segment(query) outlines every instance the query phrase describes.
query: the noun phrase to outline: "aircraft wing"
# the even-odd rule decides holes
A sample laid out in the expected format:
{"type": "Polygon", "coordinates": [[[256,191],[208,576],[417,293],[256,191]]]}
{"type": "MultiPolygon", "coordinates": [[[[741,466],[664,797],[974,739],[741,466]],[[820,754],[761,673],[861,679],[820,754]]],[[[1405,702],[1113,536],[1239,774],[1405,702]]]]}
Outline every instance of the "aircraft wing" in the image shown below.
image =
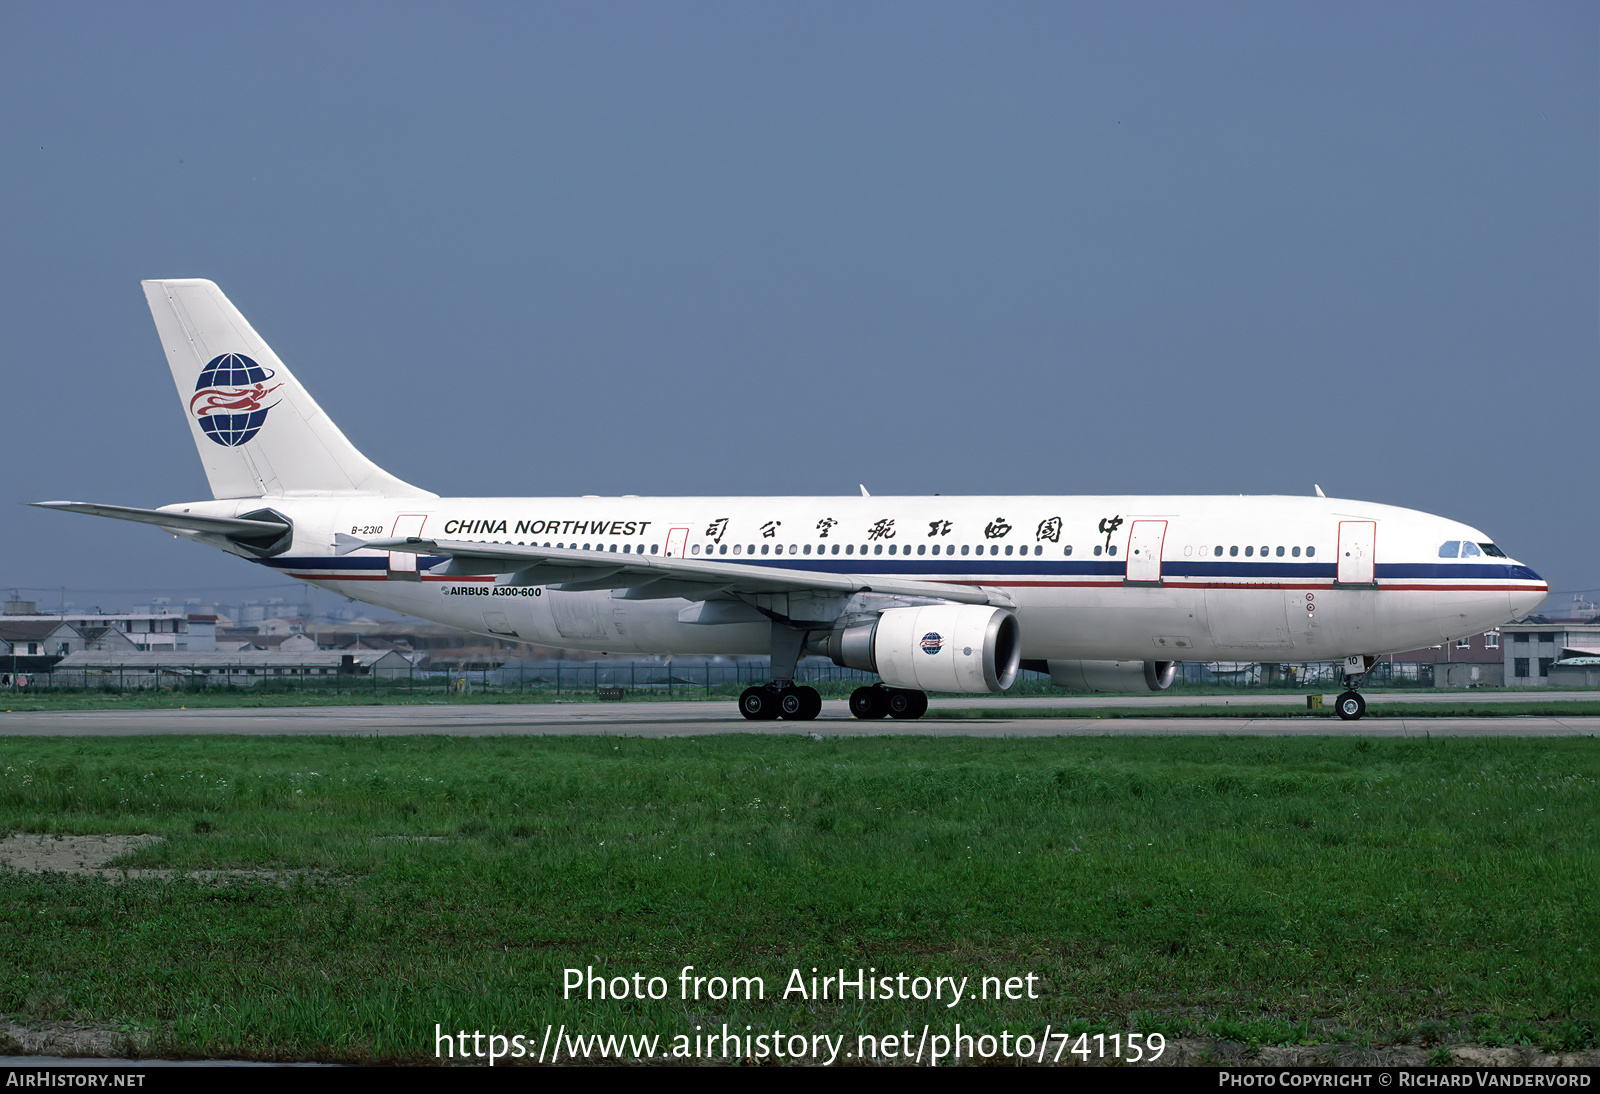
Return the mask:
{"type": "Polygon", "coordinates": [[[518,585],[551,585],[562,591],[627,589],[634,598],[675,597],[697,600],[720,594],[829,593],[844,595],[868,592],[902,596],[934,598],[959,603],[1012,607],[1003,593],[969,585],[816,571],[782,564],[756,564],[461,541],[408,538],[362,540],[342,534],[335,538],[339,554],[363,548],[447,557],[450,561],[433,569],[436,574],[463,576],[510,575],[518,585]]]}

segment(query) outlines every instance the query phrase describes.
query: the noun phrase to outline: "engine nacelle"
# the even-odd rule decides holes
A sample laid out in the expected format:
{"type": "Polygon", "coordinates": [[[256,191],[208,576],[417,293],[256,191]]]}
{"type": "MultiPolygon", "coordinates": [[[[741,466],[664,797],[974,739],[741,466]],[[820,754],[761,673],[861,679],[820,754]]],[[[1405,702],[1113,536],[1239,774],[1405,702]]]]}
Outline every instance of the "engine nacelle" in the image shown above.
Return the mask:
{"type": "Polygon", "coordinates": [[[1052,683],[1062,687],[1105,692],[1136,691],[1145,688],[1151,691],[1162,691],[1169,687],[1176,677],[1177,661],[1114,661],[1080,660],[1046,662],[1052,683]]]}
{"type": "Polygon", "coordinates": [[[885,610],[871,621],[835,628],[827,637],[827,653],[835,664],[878,673],[887,685],[905,689],[967,693],[1002,692],[1014,682],[1020,661],[1020,629],[1015,616],[1004,609],[973,605],[932,605],[885,610]]]}

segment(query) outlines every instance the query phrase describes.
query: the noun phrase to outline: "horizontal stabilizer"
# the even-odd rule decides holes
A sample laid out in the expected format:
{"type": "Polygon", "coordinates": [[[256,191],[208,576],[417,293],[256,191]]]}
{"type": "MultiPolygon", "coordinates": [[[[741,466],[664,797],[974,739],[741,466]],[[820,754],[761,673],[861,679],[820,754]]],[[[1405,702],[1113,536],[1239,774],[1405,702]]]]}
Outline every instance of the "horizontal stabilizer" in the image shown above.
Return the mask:
{"type": "Polygon", "coordinates": [[[287,522],[266,520],[215,517],[112,505],[66,501],[48,501],[30,504],[39,507],[82,513],[155,525],[171,530],[208,533],[240,539],[255,539],[281,536],[290,529],[287,522]]]}

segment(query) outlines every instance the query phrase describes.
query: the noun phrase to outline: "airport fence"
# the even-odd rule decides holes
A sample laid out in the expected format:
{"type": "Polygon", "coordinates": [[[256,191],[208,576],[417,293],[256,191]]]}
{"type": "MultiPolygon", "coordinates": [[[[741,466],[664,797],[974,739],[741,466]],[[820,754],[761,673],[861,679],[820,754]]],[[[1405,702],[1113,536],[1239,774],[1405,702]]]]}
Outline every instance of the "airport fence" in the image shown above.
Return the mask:
{"type": "MultiPolygon", "coordinates": [[[[268,667],[216,664],[199,667],[175,659],[171,664],[110,665],[30,674],[0,674],[0,689],[12,692],[137,692],[141,691],[283,693],[346,696],[512,696],[617,700],[630,698],[701,699],[735,695],[746,687],[765,683],[771,678],[765,659],[697,663],[607,660],[546,662],[463,668],[415,666],[401,669],[338,671],[306,666],[268,667]]],[[[1241,663],[1181,663],[1174,691],[1283,690],[1325,691],[1342,687],[1342,663],[1307,664],[1241,663]]],[[[795,679],[833,698],[879,679],[874,674],[809,659],[799,665],[795,679]]],[[[1380,662],[1366,680],[1366,687],[1433,687],[1433,665],[1380,662]]],[[[1054,686],[1046,675],[1023,671],[1007,695],[1071,695],[1071,690],[1054,686]]]]}

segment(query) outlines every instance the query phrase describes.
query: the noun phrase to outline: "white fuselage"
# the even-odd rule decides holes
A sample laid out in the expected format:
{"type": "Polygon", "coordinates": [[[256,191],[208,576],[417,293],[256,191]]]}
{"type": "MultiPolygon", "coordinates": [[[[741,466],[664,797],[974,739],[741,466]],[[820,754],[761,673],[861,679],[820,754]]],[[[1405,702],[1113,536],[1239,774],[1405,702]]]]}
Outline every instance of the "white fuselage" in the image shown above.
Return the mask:
{"type": "Polygon", "coordinates": [[[1397,507],[1321,497],[934,497],[568,498],[260,498],[169,506],[169,510],[233,517],[270,505],[294,522],[293,546],[263,564],[350,597],[470,631],[573,649],[650,654],[767,654],[771,638],[767,622],[684,622],[686,599],[632,599],[611,590],[576,592],[507,584],[507,578],[446,576],[430,571],[445,560],[366,549],[338,556],[335,535],[369,539],[403,537],[571,548],[627,556],[646,554],[828,573],[895,577],[996,590],[1015,606],[1025,659],[1322,661],[1426,647],[1489,629],[1532,610],[1547,592],[1546,583],[1524,565],[1482,550],[1489,537],[1458,522],[1397,507]],[[1442,545],[1475,544],[1472,557],[1446,557],[1442,545]]]}

